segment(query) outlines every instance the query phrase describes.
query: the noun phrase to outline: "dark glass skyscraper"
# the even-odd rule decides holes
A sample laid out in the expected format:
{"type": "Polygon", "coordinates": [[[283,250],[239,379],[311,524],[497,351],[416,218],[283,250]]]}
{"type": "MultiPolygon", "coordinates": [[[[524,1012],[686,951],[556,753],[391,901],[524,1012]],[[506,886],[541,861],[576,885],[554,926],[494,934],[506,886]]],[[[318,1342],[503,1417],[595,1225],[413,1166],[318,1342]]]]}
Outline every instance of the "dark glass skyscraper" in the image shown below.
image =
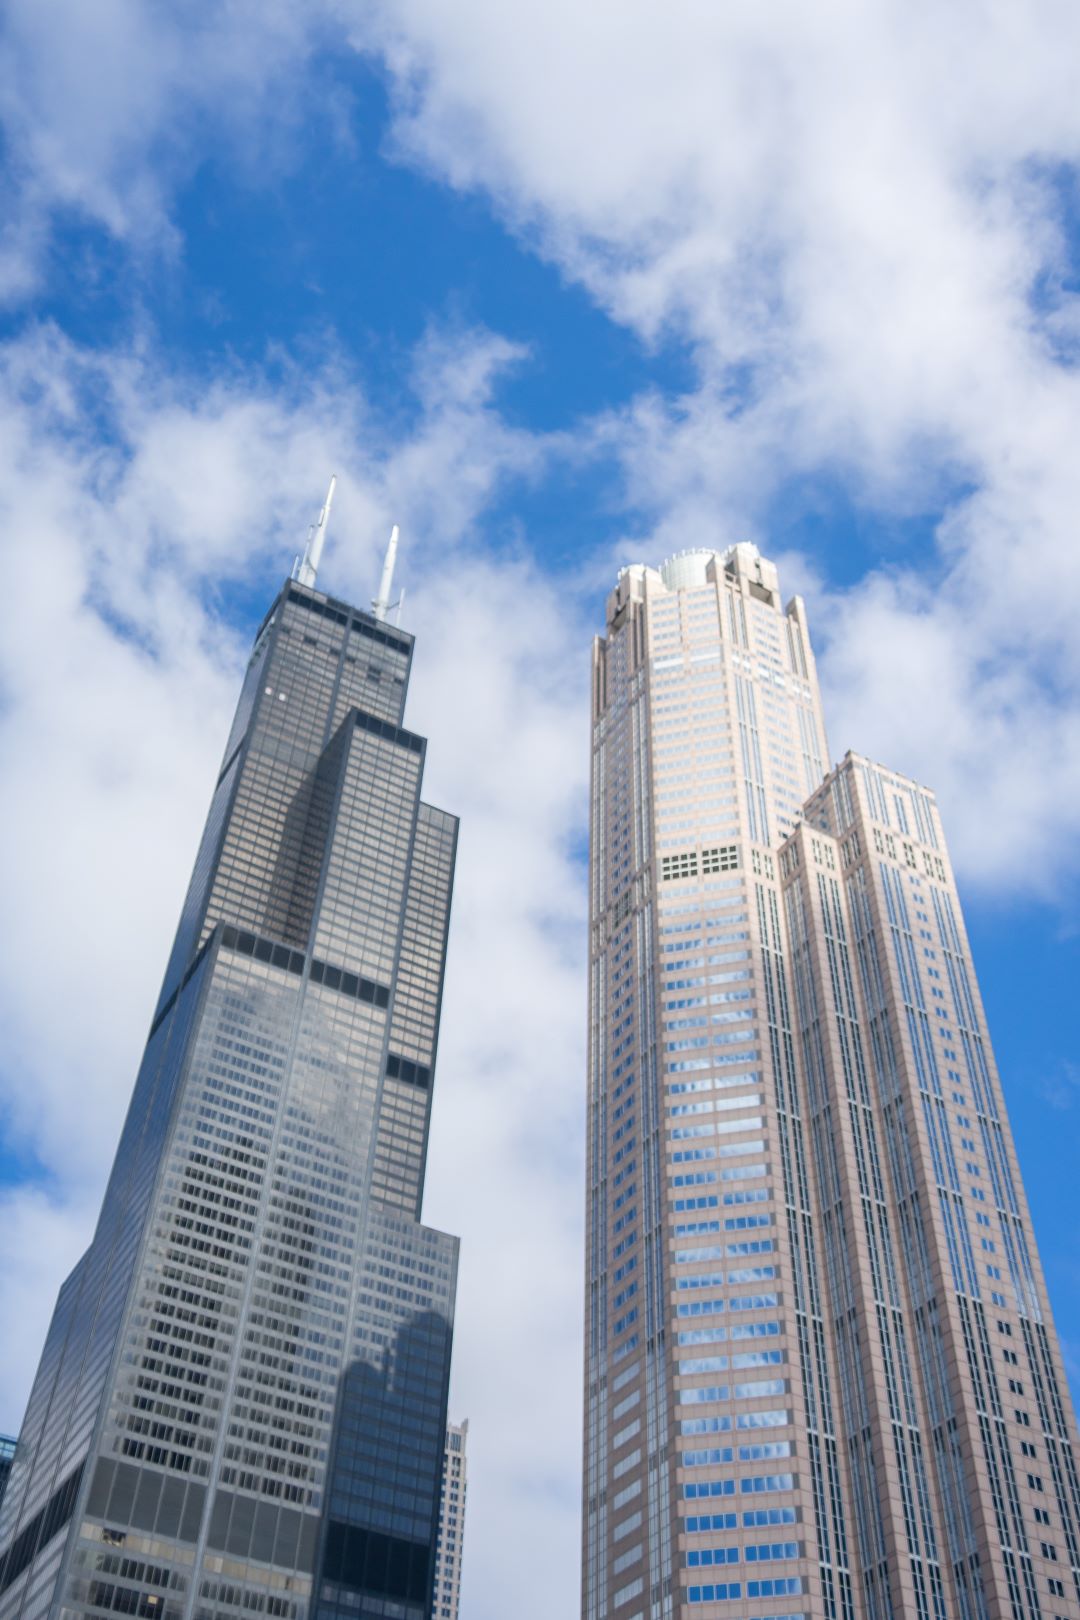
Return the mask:
{"type": "Polygon", "coordinates": [[[0,1511],[0,1618],[126,1614],[185,1620],[215,1616],[426,1620],[431,1608],[458,1241],[419,1223],[457,828],[457,819],[420,801],[425,741],[402,726],[413,639],[382,621],[384,591],[372,617],[316,591],[306,568],[279,593],[256,639],[95,1236],[59,1295],[0,1511]]]}

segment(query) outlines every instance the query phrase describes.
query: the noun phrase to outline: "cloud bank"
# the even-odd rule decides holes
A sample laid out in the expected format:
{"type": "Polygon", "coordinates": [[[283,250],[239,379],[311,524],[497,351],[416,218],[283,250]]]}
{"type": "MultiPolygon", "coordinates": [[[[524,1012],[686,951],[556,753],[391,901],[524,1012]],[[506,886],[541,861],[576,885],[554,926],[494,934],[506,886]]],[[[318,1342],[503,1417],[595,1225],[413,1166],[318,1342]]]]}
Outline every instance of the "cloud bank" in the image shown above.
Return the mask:
{"type": "MultiPolygon", "coordinates": [[[[140,252],[181,253],[172,219],[176,189],[211,149],[265,184],[305,141],[349,138],[349,93],[327,68],[354,54],[382,65],[391,93],[385,152],[455,189],[484,197],[510,230],[657,351],[675,341],[691,352],[697,382],[681,398],[641,395],[587,426],[588,443],[621,466],[628,527],[638,552],[751,535],[768,547],[771,504],[793,481],[826,478],[842,484],[870,527],[918,520],[915,552],[884,538],[869,577],[837,594],[827,555],[802,561],[821,586],[814,594],[835,745],[856,744],[933,783],[944,798],[963,872],[982,883],[1050,891],[1076,869],[1080,763],[1074,621],[1080,602],[1075,423],[1080,412],[1077,177],[1080,113],[1070,70],[1080,48],[1080,15],[1062,0],[950,8],[829,0],[818,6],[594,4],[514,8],[467,0],[451,12],[429,0],[370,7],[343,0],[263,7],[204,5],[166,15],[123,0],[93,18],[74,0],[10,7],[0,67],[0,114],[9,148],[9,294],[36,286],[50,225],[72,209],[140,252]],[[914,645],[926,650],[924,677],[936,697],[925,726],[914,726],[898,675],[914,645]]],[[[476,460],[448,463],[441,499],[473,500],[462,478],[486,476],[476,460]]]]}
{"type": "Polygon", "coordinates": [[[754,535],[767,549],[766,507],[788,481],[822,474],[842,481],[873,522],[922,515],[935,537],[913,560],[895,551],[853,590],[830,588],[828,556],[810,560],[834,747],[857,746],[923,778],[941,791],[964,874],[987,884],[1048,890],[1076,867],[1080,773],[1076,615],[1080,607],[1080,549],[1075,540],[1080,468],[1073,446],[1080,407],[1077,194],[1080,112],[1069,65],[1080,51],[1080,15],[1054,0],[1023,6],[915,7],[830,0],[817,6],[569,4],[506,11],[491,0],[468,0],[451,14],[427,0],[384,7],[378,39],[396,87],[394,136],[399,156],[460,189],[484,193],[514,232],[586,287],[605,310],[656,346],[675,338],[692,346],[700,382],[684,399],[635,399],[600,430],[626,469],[627,500],[653,519],[654,546],[754,535]]]}

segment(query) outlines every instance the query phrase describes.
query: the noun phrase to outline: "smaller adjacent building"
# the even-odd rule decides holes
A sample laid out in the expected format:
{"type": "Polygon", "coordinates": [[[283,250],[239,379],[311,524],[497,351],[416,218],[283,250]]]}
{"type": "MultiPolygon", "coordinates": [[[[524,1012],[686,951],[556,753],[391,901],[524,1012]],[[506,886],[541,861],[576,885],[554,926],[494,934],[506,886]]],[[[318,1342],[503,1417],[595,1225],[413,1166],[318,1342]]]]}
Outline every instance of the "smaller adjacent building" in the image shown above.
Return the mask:
{"type": "Polygon", "coordinates": [[[8,1476],[10,1472],[16,1446],[16,1438],[0,1434],[0,1501],[2,1499],[8,1476]]]}
{"type": "Polygon", "coordinates": [[[432,1616],[434,1620],[458,1620],[467,1482],[466,1445],[469,1423],[466,1419],[459,1425],[447,1424],[442,1480],[432,1616]]]}

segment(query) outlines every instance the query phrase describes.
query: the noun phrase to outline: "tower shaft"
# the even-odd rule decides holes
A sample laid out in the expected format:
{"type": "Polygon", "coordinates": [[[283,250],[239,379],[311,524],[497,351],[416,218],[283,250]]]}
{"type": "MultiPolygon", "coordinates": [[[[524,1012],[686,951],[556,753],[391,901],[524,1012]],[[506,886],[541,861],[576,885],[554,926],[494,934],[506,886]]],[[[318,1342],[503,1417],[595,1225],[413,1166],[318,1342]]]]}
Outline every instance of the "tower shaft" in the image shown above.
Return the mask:
{"type": "Polygon", "coordinates": [[[402,726],[412,639],[296,581],[285,584],[257,636],[97,1229],[87,1253],[62,1288],[0,1511],[0,1618],[137,1613],[181,1620],[268,1612],[288,1619],[395,1614],[427,1620],[431,1601],[458,1243],[419,1223],[457,822],[420,799],[425,741],[402,726]]]}
{"type": "Polygon", "coordinates": [[[775,568],[748,545],[623,570],[593,657],[583,1620],[676,1620],[784,1616],[788,1620],[967,1620],[1080,1614],[1079,1507],[1071,1409],[938,812],[926,789],[852,754],[826,778],[827,744],[805,614],[799,599],[782,608],[775,568]]]}

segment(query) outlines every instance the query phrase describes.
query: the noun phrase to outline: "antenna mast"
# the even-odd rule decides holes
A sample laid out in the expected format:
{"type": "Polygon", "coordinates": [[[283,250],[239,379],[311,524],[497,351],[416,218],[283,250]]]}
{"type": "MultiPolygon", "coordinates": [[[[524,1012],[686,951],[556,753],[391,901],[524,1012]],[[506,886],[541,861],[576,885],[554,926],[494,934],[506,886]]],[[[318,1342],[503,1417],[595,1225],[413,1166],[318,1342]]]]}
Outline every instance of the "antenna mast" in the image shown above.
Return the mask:
{"type": "Polygon", "coordinates": [[[399,535],[399,527],[395,524],[392,529],[385,556],[377,597],[372,600],[372,609],[375,619],[384,621],[391,606],[391,596],[399,535]]]}
{"type": "Polygon", "coordinates": [[[320,512],[317,522],[310,527],[303,557],[294,570],[294,576],[303,586],[314,587],[323,549],[332,503],[336,487],[336,474],[331,479],[326,500],[320,512]]]}

